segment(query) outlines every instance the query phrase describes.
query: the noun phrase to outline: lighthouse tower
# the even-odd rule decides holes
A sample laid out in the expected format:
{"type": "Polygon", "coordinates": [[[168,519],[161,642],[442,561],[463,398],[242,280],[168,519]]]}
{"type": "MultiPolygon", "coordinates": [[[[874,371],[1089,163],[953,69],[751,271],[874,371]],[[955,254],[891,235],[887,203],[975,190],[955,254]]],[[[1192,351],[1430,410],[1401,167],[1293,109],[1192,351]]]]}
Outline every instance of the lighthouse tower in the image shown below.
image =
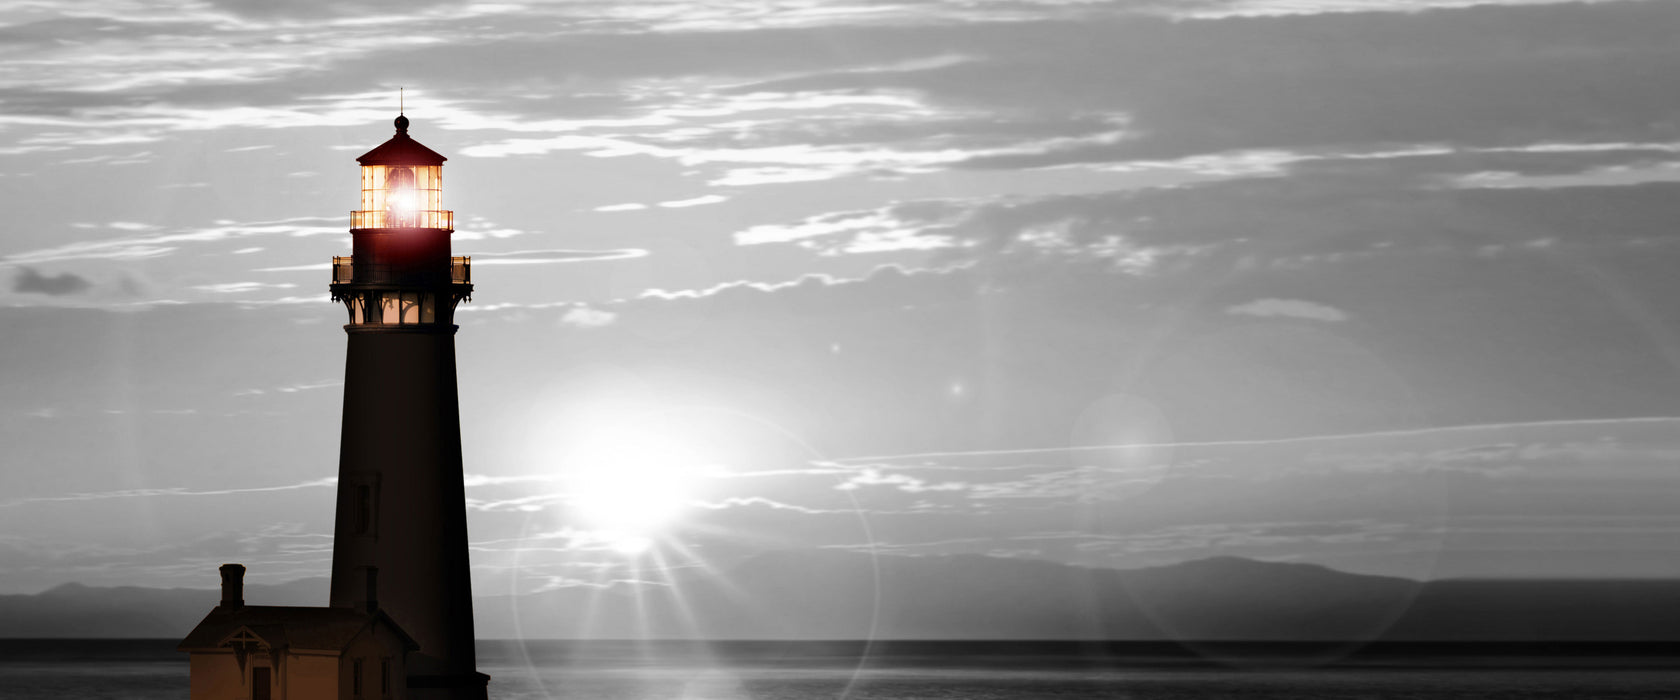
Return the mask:
{"type": "Polygon", "coordinates": [[[469,258],[451,256],[452,212],[441,208],[441,167],[446,158],[409,137],[407,117],[398,116],[395,136],[357,159],[361,166],[361,207],[351,213],[352,256],[333,258],[332,297],[348,309],[346,367],[330,601],[331,608],[364,606],[377,586],[378,607],[405,630],[419,648],[406,657],[406,696],[415,700],[485,698],[488,677],[476,670],[455,357],[453,310],[472,293],[469,258]]]}

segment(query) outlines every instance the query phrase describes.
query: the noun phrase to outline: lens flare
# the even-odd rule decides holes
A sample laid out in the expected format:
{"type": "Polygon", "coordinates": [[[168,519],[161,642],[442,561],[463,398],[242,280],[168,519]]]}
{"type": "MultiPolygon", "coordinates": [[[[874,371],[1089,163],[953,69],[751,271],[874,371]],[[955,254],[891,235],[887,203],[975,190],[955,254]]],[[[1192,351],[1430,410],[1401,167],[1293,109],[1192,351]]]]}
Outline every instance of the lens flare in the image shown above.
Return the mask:
{"type": "Polygon", "coordinates": [[[652,548],[659,534],[675,523],[690,506],[696,483],[704,469],[691,451],[658,433],[633,426],[614,426],[592,430],[564,467],[562,482],[574,514],[609,543],[610,548],[625,554],[638,554],[652,548]]]}

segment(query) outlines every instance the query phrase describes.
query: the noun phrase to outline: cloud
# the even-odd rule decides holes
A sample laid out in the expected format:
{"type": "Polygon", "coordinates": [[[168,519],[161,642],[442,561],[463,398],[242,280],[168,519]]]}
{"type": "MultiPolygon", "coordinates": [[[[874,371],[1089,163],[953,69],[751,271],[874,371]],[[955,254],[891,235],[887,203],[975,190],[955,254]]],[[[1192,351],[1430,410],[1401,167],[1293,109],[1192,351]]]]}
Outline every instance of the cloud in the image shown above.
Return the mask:
{"type": "Polygon", "coordinates": [[[239,282],[197,285],[190,288],[217,294],[233,294],[257,291],[268,289],[287,289],[296,288],[297,285],[289,283],[265,283],[251,281],[253,282],[239,282]]]}
{"type": "Polygon", "coordinates": [[[627,259],[645,257],[649,251],[642,249],[631,248],[611,250],[566,250],[562,249],[503,252],[476,252],[471,256],[474,265],[510,265],[549,264],[627,259]]]}
{"type": "Polygon", "coordinates": [[[919,493],[929,491],[961,491],[970,488],[967,484],[956,482],[948,482],[930,483],[921,479],[901,473],[887,474],[876,468],[866,467],[859,473],[849,477],[833,488],[845,491],[854,491],[866,486],[889,486],[908,493],[919,493]]]}
{"type": "Polygon", "coordinates": [[[52,296],[63,296],[79,294],[92,288],[92,283],[83,277],[67,272],[63,272],[57,275],[43,275],[30,266],[20,266],[12,286],[12,291],[20,293],[41,294],[52,296]]]}
{"type": "Polygon", "coordinates": [[[621,203],[623,204],[607,205],[596,207],[592,211],[603,212],[635,211],[648,209],[647,205],[639,203],[621,203]]]}
{"type": "Polygon", "coordinates": [[[882,89],[920,91],[931,104],[1039,105],[1067,110],[1109,110],[1129,115],[1129,136],[1109,144],[1073,144],[1038,165],[1168,158],[1241,149],[1304,149],[1383,144],[1517,145],[1543,139],[1671,141],[1675,127],[1658,115],[1672,109],[1675,100],[1649,84],[1620,78],[1633,73],[1672,71],[1680,62],[1672,23],[1658,29],[1645,23],[1673,21],[1680,11],[1664,3],[1561,3],[1528,7],[1482,7],[1409,13],[1361,12],[1195,21],[1125,18],[1074,23],[1026,22],[1009,25],[1015,50],[982,29],[949,37],[951,49],[985,56],[988,60],[924,70],[860,75],[838,72],[748,88],[788,90],[882,89]],[[1025,50],[1055,43],[1067,47],[1046,57],[1025,50]],[[1146,66],[1152,70],[1114,71],[1113,66],[1146,66]],[[1604,90],[1581,91],[1578,85],[1602,85],[1604,90]]]}
{"type": "MultiPolygon", "coordinates": [[[[840,256],[884,236],[939,243],[938,249],[896,251],[905,268],[882,268],[870,278],[769,289],[762,283],[655,295],[601,307],[621,314],[604,340],[679,336],[704,356],[684,357],[645,347],[641,361],[741,373],[756,385],[811,387],[806,402],[834,406],[775,409],[788,416],[889,410],[871,422],[891,425],[878,434],[823,438],[867,444],[937,442],[932,436],[965,434],[964,421],[995,420],[988,439],[1004,445],[1046,445],[1065,439],[1085,409],[1109,393],[1137,394],[1158,407],[1179,438],[1273,436],[1411,425],[1668,413],[1661,391],[1625,382],[1630,375],[1674,387],[1677,339],[1664,300],[1680,294],[1672,269],[1680,260],[1671,222],[1680,220],[1680,185],[1494,189],[1445,186],[1425,173],[1446,165],[1417,154],[1343,159],[1357,168],[1291,165],[1270,176],[1082,194],[946,197],[821,213],[736,231],[743,248],[799,247],[840,256]],[[1264,324],[1226,310],[1266,299],[1332,301],[1336,311],[1362,323],[1264,324]]],[[[800,427],[826,437],[859,420],[800,427]]],[[[1304,311],[1271,302],[1254,311],[1304,311]]]]}
{"type": "Polygon", "coordinates": [[[337,477],[327,477],[296,483],[276,486],[196,490],[180,487],[134,489],[112,491],[73,493],[60,496],[44,496],[20,498],[0,503],[0,507],[12,507],[26,504],[139,498],[216,496],[283,491],[336,486],[337,477]]]}
{"type": "Polygon", "coordinates": [[[722,510],[734,508],[746,508],[759,507],[774,510],[795,512],[808,515],[831,514],[858,515],[859,511],[855,509],[824,509],[795,505],[759,496],[734,496],[715,501],[690,501],[688,505],[709,510],[722,510]]]}
{"type": "MultiPolygon", "coordinates": [[[[4,261],[20,264],[80,260],[102,260],[129,261],[172,255],[185,244],[197,244],[245,238],[282,235],[294,237],[329,234],[341,234],[343,230],[332,225],[342,223],[338,218],[313,217],[296,217],[285,219],[253,222],[217,221],[208,227],[185,228],[171,232],[82,241],[6,255],[4,261]]],[[[111,227],[125,231],[150,231],[158,228],[150,225],[118,222],[111,227]]]]}
{"type": "Polygon", "coordinates": [[[210,7],[240,16],[266,20],[294,19],[324,21],[347,17],[394,18],[417,14],[422,16],[444,4],[441,0],[423,0],[419,2],[401,2],[394,0],[384,0],[346,5],[328,0],[297,0],[285,3],[269,3],[258,0],[211,0],[210,7]]]}
{"type": "Polygon", "coordinates": [[[705,195],[687,199],[658,202],[657,206],[668,208],[681,208],[719,203],[728,201],[728,198],[720,195],[705,195]]]}
{"type": "Polygon", "coordinates": [[[1346,312],[1333,307],[1304,300],[1290,299],[1264,298],[1226,308],[1226,313],[1264,317],[1289,317],[1328,322],[1339,322],[1348,320],[1349,316],[1346,312]]]}
{"type": "Polygon", "coordinates": [[[733,234],[737,245],[756,245],[772,243],[790,243],[827,253],[861,253],[900,250],[927,250],[960,246],[960,240],[943,234],[947,228],[956,224],[964,213],[965,203],[939,200],[926,200],[917,202],[899,203],[873,210],[830,212],[813,216],[792,225],[760,224],[733,234]]]}
{"type": "Polygon", "coordinates": [[[1529,6],[1430,9],[1458,1],[1394,7],[1347,0],[1308,4],[1259,2],[1137,3],[871,4],[779,13],[775,19],[742,8],[642,7],[484,5],[345,17],[312,4],[282,16],[183,9],[146,23],[111,17],[26,23],[12,28],[40,48],[33,80],[3,93],[24,148],[87,146],[117,138],[155,142],[171,131],[234,127],[342,126],[384,119],[390,95],[368,91],[368,77],[423,73],[432,87],[422,97],[441,126],[479,132],[458,153],[481,158],[576,149],[595,156],[646,155],[699,167],[712,182],[745,185],[858,176],[917,174],[951,168],[1030,168],[1134,163],[1245,151],[1369,150],[1395,146],[1514,147],[1547,142],[1669,143],[1674,97],[1652,83],[1622,76],[1671,74],[1680,66],[1672,28],[1678,10],[1665,3],[1558,3],[1529,6]],[[142,62],[122,80],[90,67],[48,37],[98,37],[101,50],[142,62]],[[477,67],[492,64],[531,90],[491,100],[477,67]],[[324,21],[309,36],[279,30],[291,21],[318,14],[324,21]],[[237,45],[244,61],[221,60],[237,45]],[[318,70],[338,62],[358,70],[318,70]]]}
{"type": "Polygon", "coordinates": [[[617,314],[608,311],[582,306],[577,306],[569,309],[563,313],[560,319],[561,324],[584,329],[604,327],[612,323],[617,318],[617,314]]]}
{"type": "Polygon", "coordinates": [[[563,503],[568,500],[566,496],[561,494],[539,494],[535,495],[496,499],[489,499],[467,498],[466,507],[474,511],[491,512],[503,511],[510,512],[540,512],[544,510],[550,505],[557,503],[563,503]]]}
{"type": "MultiPolygon", "coordinates": [[[[1429,525],[1422,523],[1381,522],[1365,519],[1318,522],[1213,523],[1162,527],[1131,534],[1095,537],[1078,533],[1065,533],[1080,541],[1079,547],[1090,553],[1105,553],[1111,556],[1174,554],[1180,560],[1220,554],[1262,558],[1309,550],[1322,557],[1329,551],[1388,548],[1410,544],[1434,544],[1429,525]]],[[[1035,536],[1028,535],[1019,539],[1031,541],[1035,536]]],[[[1044,537],[1060,533],[1043,533],[1044,537]]]]}
{"type": "MultiPolygon", "coordinates": [[[[1493,550],[1555,547],[1560,540],[1591,542],[1584,550],[1643,537],[1655,541],[1673,525],[1660,504],[1675,491],[1673,476],[1651,467],[1673,462],[1672,417],[1623,421],[1586,421],[1476,426],[1278,440],[904,455],[902,459],[869,457],[866,480],[883,485],[926,483],[925,471],[952,469],[964,474],[966,489],[907,494],[897,489],[851,489],[862,511],[872,514],[873,541],[924,553],[1015,551],[1038,557],[1065,557],[1095,565],[1162,563],[1218,554],[1316,559],[1440,551],[1443,555],[1472,539],[1493,550]],[[1142,447],[1161,460],[1126,468],[1102,466],[1107,460],[1142,447]],[[1009,523],[990,537],[974,537],[979,522],[1009,523]],[[1400,446],[1404,448],[1374,467],[1374,458],[1400,446]],[[912,511],[939,516],[900,520],[912,511]]],[[[1427,575],[1435,557],[1389,565],[1427,575]]]]}
{"type": "Polygon", "coordinates": [[[529,483],[546,483],[556,481],[557,477],[545,475],[494,475],[469,473],[464,475],[464,483],[465,487],[493,486],[529,483]]]}
{"type": "Polygon", "coordinates": [[[737,245],[788,243],[830,255],[890,249],[936,251],[944,261],[1009,258],[1044,261],[1103,261],[1116,271],[1173,275],[1227,275],[1236,267],[1258,276],[1275,266],[1298,267],[1371,256],[1389,258],[1435,252],[1474,255],[1520,254],[1524,246],[1558,243],[1580,251],[1597,250],[1604,253],[1665,244],[1668,222],[1680,219],[1676,182],[1652,182],[1620,186],[1567,186],[1540,188],[1450,187],[1427,175],[1442,163],[1411,154],[1343,160],[1356,168],[1329,167],[1322,160],[1292,164],[1273,175],[1092,193],[910,200],[875,209],[828,212],[789,224],[760,224],[735,233],[737,245]]]}

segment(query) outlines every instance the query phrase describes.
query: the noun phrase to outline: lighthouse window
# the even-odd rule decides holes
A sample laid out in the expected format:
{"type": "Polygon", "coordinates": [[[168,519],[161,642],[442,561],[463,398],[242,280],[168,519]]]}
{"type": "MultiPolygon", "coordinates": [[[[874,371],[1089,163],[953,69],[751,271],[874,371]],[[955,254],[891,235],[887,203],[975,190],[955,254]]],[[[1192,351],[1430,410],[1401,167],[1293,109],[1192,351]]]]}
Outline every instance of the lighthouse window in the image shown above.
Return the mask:
{"type": "Polygon", "coordinates": [[[346,297],[346,303],[349,309],[350,321],[351,324],[361,324],[366,322],[366,307],[365,298],[358,294],[346,297]]]}
{"type": "Polygon", "coordinates": [[[404,167],[392,167],[387,169],[384,201],[387,226],[403,227],[415,225],[415,215],[420,203],[416,192],[413,169],[404,167]]]}
{"type": "Polygon", "coordinates": [[[360,534],[369,534],[372,528],[373,514],[373,497],[371,484],[361,484],[356,486],[355,495],[356,501],[354,510],[355,524],[355,533],[360,534]]]}
{"type": "Polygon", "coordinates": [[[407,323],[412,324],[421,322],[420,294],[417,292],[405,292],[401,294],[401,323],[407,323]]]}
{"type": "Polygon", "coordinates": [[[435,322],[436,314],[434,295],[429,293],[415,292],[386,292],[372,294],[372,304],[367,308],[372,314],[364,321],[358,312],[361,306],[353,300],[351,305],[352,323],[372,323],[392,325],[430,323],[435,322]]]}
{"type": "Polygon", "coordinates": [[[362,168],[362,190],[361,209],[352,215],[353,226],[366,228],[451,225],[452,220],[448,212],[441,211],[441,166],[368,165],[362,168]]]}
{"type": "Polygon", "coordinates": [[[395,293],[380,294],[381,323],[386,324],[399,324],[401,318],[400,299],[399,295],[395,293]]]}

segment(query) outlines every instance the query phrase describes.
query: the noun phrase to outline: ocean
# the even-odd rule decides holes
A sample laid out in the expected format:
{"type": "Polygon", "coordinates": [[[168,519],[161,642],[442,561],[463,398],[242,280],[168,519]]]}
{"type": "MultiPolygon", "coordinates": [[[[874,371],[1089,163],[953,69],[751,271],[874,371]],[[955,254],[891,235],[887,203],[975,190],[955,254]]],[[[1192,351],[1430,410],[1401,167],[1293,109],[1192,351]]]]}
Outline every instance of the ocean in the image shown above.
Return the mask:
{"type": "MultiPolygon", "coordinates": [[[[493,677],[490,696],[497,700],[1035,700],[1056,698],[1308,700],[1321,699],[1387,700],[1673,698],[1680,688],[1680,658],[1665,647],[1643,647],[1630,653],[1614,648],[1562,653],[1555,649],[1493,649],[1472,660],[1457,650],[1411,647],[1341,659],[1340,663],[1312,668],[1298,665],[1324,650],[1269,646],[1244,651],[1241,662],[1208,663],[1209,650],[1149,645],[1023,642],[670,642],[480,641],[480,669],[493,677]]],[[[188,690],[186,655],[173,651],[174,640],[0,640],[0,700],[40,700],[70,698],[185,700],[188,690]]]]}

